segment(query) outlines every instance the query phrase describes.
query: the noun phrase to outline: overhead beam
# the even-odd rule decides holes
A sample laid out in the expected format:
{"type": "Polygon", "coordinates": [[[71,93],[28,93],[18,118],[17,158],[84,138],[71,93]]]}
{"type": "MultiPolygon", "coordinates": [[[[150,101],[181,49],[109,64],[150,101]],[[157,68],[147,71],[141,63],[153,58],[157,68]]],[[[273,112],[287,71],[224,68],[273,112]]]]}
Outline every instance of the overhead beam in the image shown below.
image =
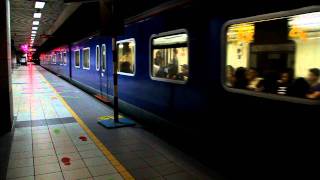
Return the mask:
{"type": "MultiPolygon", "coordinates": [[[[78,2],[74,3],[70,3],[66,4],[66,6],[60,14],[56,21],[55,22],[45,34],[48,35],[52,35],[70,16],[80,7],[82,3],[81,2],[78,2]]],[[[39,43],[39,47],[40,46],[46,42],[47,40],[46,38],[42,38],[39,43]]]]}

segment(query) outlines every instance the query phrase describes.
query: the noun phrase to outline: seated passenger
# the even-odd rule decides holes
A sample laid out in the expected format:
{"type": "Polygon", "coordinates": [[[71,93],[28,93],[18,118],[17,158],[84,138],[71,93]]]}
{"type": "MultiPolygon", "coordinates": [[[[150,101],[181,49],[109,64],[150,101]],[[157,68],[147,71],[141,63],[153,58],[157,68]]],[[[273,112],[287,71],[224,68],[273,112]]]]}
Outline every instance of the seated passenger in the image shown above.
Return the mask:
{"type": "Polygon", "coordinates": [[[231,87],[233,87],[235,82],[235,73],[234,68],[230,65],[228,65],[226,69],[226,86],[231,87]]]}
{"type": "Polygon", "coordinates": [[[120,65],[120,72],[127,73],[133,73],[132,69],[131,71],[131,66],[130,62],[126,61],[124,63],[123,61],[120,65]]]}
{"type": "Polygon", "coordinates": [[[167,68],[167,72],[168,72],[167,78],[172,79],[177,79],[178,69],[178,65],[176,64],[169,64],[167,68]]]}
{"type": "Polygon", "coordinates": [[[309,93],[308,91],[307,98],[312,99],[319,99],[320,97],[320,85],[319,80],[320,74],[320,70],[316,68],[313,68],[309,70],[308,78],[307,79],[310,86],[309,93]]]}
{"type": "Polygon", "coordinates": [[[180,66],[182,67],[181,70],[181,74],[180,72],[177,76],[177,80],[187,81],[188,80],[189,70],[188,66],[189,65],[185,64],[180,66]]]}
{"type": "Polygon", "coordinates": [[[175,49],[173,49],[173,58],[172,58],[170,63],[167,68],[168,73],[168,77],[166,78],[173,79],[177,79],[178,71],[178,61],[179,63],[178,58],[178,51],[175,47],[175,49]]]}
{"type": "Polygon", "coordinates": [[[156,72],[155,76],[161,78],[166,78],[167,76],[166,68],[164,66],[160,66],[159,70],[156,72]]]}
{"type": "Polygon", "coordinates": [[[292,79],[290,73],[288,72],[283,72],[282,74],[281,72],[280,78],[281,79],[277,80],[277,94],[282,95],[286,95],[287,93],[288,88],[291,83],[292,79]]]}
{"type": "Polygon", "coordinates": [[[305,98],[310,88],[309,84],[308,83],[304,78],[297,78],[293,83],[293,84],[289,86],[287,91],[287,95],[296,97],[305,98]]]}
{"type": "Polygon", "coordinates": [[[240,67],[236,69],[235,73],[235,77],[234,88],[245,89],[246,89],[248,82],[246,78],[246,69],[244,67],[240,67]]]}
{"type": "Polygon", "coordinates": [[[258,77],[258,73],[257,72],[254,68],[251,68],[247,71],[246,76],[246,77],[248,81],[247,89],[255,91],[262,91],[263,89],[263,87],[262,82],[263,78],[258,77]]]}
{"type": "Polygon", "coordinates": [[[153,73],[153,77],[154,76],[157,74],[161,67],[161,65],[163,62],[163,58],[160,50],[159,49],[156,53],[156,56],[153,61],[153,71],[152,69],[153,73]]]}

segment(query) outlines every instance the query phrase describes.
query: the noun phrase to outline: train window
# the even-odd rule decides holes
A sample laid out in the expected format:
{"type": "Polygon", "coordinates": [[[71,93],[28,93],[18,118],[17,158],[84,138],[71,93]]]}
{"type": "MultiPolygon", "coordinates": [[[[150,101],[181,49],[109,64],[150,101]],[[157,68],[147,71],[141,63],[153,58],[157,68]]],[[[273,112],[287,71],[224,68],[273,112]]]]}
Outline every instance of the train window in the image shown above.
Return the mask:
{"type": "Polygon", "coordinates": [[[96,63],[95,61],[96,65],[96,70],[99,71],[100,69],[100,48],[98,44],[96,47],[96,63]]]}
{"type": "Polygon", "coordinates": [[[306,99],[320,99],[320,60],[320,12],[308,13],[277,18],[267,19],[256,21],[228,25],[225,32],[226,49],[225,54],[224,85],[229,89],[243,89],[237,92],[250,92],[258,95],[271,97],[270,95],[274,94],[279,96],[271,96],[277,99],[281,97],[296,97],[306,99]]]}
{"type": "Polygon", "coordinates": [[[56,63],[59,64],[60,64],[60,53],[57,53],[55,54],[56,58],[56,63]]]}
{"type": "Polygon", "coordinates": [[[101,64],[102,68],[101,66],[103,72],[104,71],[106,70],[106,46],[104,43],[102,46],[102,51],[101,49],[102,53],[102,60],[101,64]]]}
{"type": "Polygon", "coordinates": [[[51,55],[48,55],[47,60],[47,64],[51,64],[50,63],[52,64],[52,60],[51,55]]]}
{"type": "Polygon", "coordinates": [[[63,64],[66,65],[67,65],[67,53],[65,52],[63,52],[63,64]]]}
{"type": "Polygon", "coordinates": [[[63,65],[63,53],[61,52],[59,53],[57,53],[57,60],[59,65],[63,65]]]}
{"type": "Polygon", "coordinates": [[[135,72],[135,40],[133,39],[126,39],[128,40],[117,41],[117,45],[118,61],[119,62],[118,67],[118,74],[133,76],[135,72]]]}
{"type": "Polygon", "coordinates": [[[52,55],[52,64],[56,64],[56,55],[52,55]]]}
{"type": "Polygon", "coordinates": [[[75,52],[74,50],[75,56],[75,66],[76,68],[80,68],[80,50],[76,50],[75,52]]]}
{"type": "Polygon", "coordinates": [[[90,68],[90,48],[83,48],[83,69],[89,70],[90,68]]]}
{"type": "Polygon", "coordinates": [[[189,52],[188,43],[188,35],[185,30],[179,30],[151,36],[151,67],[150,67],[152,79],[157,80],[178,83],[184,83],[188,80],[189,74],[189,61],[188,50],[189,52]]]}

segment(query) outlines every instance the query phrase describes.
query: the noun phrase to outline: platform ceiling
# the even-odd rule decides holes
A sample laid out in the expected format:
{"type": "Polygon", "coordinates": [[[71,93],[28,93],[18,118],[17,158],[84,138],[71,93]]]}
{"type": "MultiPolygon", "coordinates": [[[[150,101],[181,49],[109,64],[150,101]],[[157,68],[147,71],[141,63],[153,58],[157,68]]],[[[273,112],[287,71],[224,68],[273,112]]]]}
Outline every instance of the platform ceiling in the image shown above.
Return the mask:
{"type": "MultiPolygon", "coordinates": [[[[46,0],[45,8],[41,10],[42,14],[38,31],[35,40],[34,45],[46,49],[65,43],[73,42],[89,35],[99,30],[100,21],[99,6],[99,0],[46,0]],[[41,37],[41,35],[47,35],[51,36],[50,39],[41,37]]],[[[240,13],[244,16],[248,16],[291,9],[311,5],[320,4],[316,1],[310,0],[280,0],[240,1],[219,1],[219,3],[214,3],[217,1],[197,0],[190,0],[195,6],[199,6],[195,10],[195,19],[200,13],[213,16],[218,15],[219,17],[232,18],[240,13]],[[248,8],[252,14],[246,15],[245,11],[249,13],[248,8]],[[256,11],[251,11],[253,7],[256,11]]],[[[21,44],[27,43],[30,38],[33,18],[33,14],[37,10],[34,8],[35,0],[10,0],[11,6],[11,34],[14,41],[15,47],[17,47],[21,44]]],[[[143,12],[151,8],[157,7],[158,5],[174,1],[184,1],[182,0],[118,0],[121,5],[121,12],[124,18],[128,18],[143,12]]]]}
{"type": "MultiPolygon", "coordinates": [[[[17,47],[21,44],[24,44],[30,41],[29,40],[31,35],[32,23],[34,19],[33,14],[37,11],[35,8],[35,1],[27,0],[10,0],[10,12],[11,18],[10,16],[11,26],[11,36],[14,41],[15,46],[17,47]]],[[[50,28],[56,21],[60,14],[66,6],[62,0],[47,0],[44,8],[40,10],[42,16],[40,19],[40,23],[38,31],[35,40],[34,44],[37,45],[39,44],[41,34],[46,34],[50,28]]]]}

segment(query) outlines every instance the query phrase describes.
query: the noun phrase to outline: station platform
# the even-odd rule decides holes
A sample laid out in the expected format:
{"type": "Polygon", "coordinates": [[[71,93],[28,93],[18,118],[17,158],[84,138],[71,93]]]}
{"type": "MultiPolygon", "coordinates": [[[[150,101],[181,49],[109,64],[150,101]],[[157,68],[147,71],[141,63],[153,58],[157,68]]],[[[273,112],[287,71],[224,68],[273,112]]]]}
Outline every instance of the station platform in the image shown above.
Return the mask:
{"type": "Polygon", "coordinates": [[[6,175],[3,179],[31,180],[35,179],[52,180],[98,179],[105,180],[132,179],[166,179],[170,180],[209,179],[220,179],[198,162],[154,135],[138,124],[136,126],[116,129],[107,129],[96,123],[100,120],[113,115],[113,109],[39,66],[31,64],[27,66],[21,66],[14,70],[12,79],[14,115],[15,119],[12,135],[11,148],[2,147],[2,153],[4,148],[10,151],[9,163],[6,167],[6,175]]]}

